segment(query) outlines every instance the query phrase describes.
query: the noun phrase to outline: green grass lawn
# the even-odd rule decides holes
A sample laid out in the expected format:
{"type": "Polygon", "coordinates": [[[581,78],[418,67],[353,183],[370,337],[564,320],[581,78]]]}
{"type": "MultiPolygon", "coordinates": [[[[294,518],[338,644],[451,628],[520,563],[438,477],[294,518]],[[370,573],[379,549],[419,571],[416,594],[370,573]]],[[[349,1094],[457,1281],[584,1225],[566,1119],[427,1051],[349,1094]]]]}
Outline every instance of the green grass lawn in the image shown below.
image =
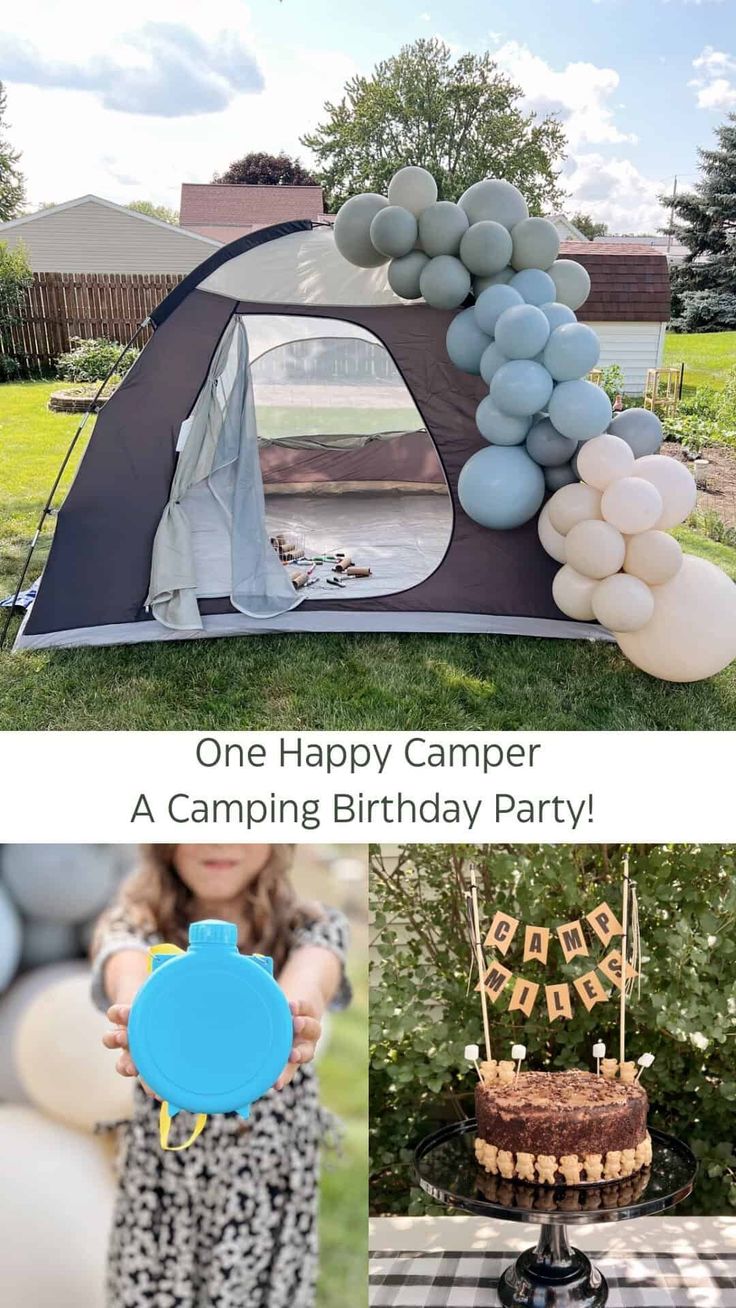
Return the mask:
{"type": "MultiPolygon", "coordinates": [[[[147,646],[0,654],[0,726],[9,729],[275,729],[718,729],[736,727],[736,666],[705,683],[684,687],[658,682],[635,670],[613,646],[590,642],[480,636],[304,635],[185,642],[147,646]]],[[[44,407],[53,383],[27,383],[0,386],[0,588],[9,593],[45,497],[77,418],[49,413],[44,407]]],[[[736,578],[736,553],[687,528],[680,535],[687,550],[715,560],[736,578]]],[[[29,577],[37,577],[47,545],[37,552],[29,577]]]]}
{"type": "Polygon", "coordinates": [[[328,1151],[323,1159],[320,1213],[320,1272],[317,1301],[319,1308],[343,1308],[346,1303],[360,1308],[367,1303],[367,1253],[368,1173],[367,1133],[368,1110],[368,1065],[367,1042],[368,1006],[367,957],[363,952],[351,962],[351,978],[354,988],[354,1003],[343,1013],[334,1015],[327,1052],[319,1067],[322,1103],[343,1123],[343,1141],[339,1152],[328,1151]]]}
{"type": "Polygon", "coordinates": [[[704,386],[720,389],[724,385],[727,373],[736,366],[736,332],[717,332],[713,333],[681,334],[668,333],[665,340],[664,363],[669,366],[685,362],[685,391],[704,386]]]}

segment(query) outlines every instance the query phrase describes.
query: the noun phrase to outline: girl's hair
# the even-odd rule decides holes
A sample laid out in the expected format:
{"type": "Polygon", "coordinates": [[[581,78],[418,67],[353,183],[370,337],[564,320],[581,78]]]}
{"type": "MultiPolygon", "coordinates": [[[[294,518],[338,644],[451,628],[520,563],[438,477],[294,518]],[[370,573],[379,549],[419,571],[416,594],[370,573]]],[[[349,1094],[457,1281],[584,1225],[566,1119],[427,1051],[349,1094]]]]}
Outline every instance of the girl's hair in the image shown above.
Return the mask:
{"type": "MultiPolygon", "coordinates": [[[[103,936],[111,930],[136,928],[147,934],[162,937],[166,942],[186,947],[189,926],[193,919],[193,896],[176,869],[175,845],[153,844],[141,848],[143,860],[141,867],[123,882],[117,897],[98,923],[92,948],[93,955],[100,946],[103,936]]],[[[292,946],[294,931],[320,918],[319,906],[300,901],[289,877],[295,845],[277,844],[271,846],[266,862],[243,892],[242,911],[250,926],[248,939],[240,942],[251,952],[265,954],[273,957],[276,974],[283,967],[292,946]]]]}

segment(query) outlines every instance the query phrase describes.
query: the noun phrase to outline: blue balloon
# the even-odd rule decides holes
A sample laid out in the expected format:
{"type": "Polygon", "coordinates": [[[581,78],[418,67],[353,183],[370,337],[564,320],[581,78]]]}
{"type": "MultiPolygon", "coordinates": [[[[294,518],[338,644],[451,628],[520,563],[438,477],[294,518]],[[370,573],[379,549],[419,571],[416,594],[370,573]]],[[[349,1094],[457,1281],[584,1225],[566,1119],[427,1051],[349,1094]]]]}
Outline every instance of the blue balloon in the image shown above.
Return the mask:
{"type": "Polygon", "coordinates": [[[559,326],[569,323],[573,323],[577,321],[574,311],[566,305],[554,301],[540,306],[541,310],[547,318],[552,332],[559,326]]]}
{"type": "Polygon", "coordinates": [[[20,960],[22,941],[20,916],[5,888],[0,884],[0,991],[4,990],[13,978],[20,960]]]}
{"type": "Polygon", "coordinates": [[[497,320],[495,330],[495,342],[503,353],[510,359],[532,359],[544,350],[550,335],[550,327],[547,319],[540,309],[531,304],[521,304],[505,310],[497,320]]]}
{"type": "Polygon", "coordinates": [[[543,469],[544,478],[547,489],[552,492],[562,488],[563,486],[577,482],[580,480],[573,468],[571,462],[566,464],[547,467],[543,469]]]}
{"type": "Polygon", "coordinates": [[[451,322],[446,335],[446,348],[452,363],[461,370],[474,375],[480,374],[481,357],[490,343],[490,338],[478,325],[473,307],[461,311],[451,322]]]}
{"type": "Polygon", "coordinates": [[[495,341],[491,341],[484,352],[480,362],[480,374],[485,383],[489,386],[495,374],[502,365],[509,361],[503,354],[498,347],[495,341]]]}
{"type": "Polygon", "coordinates": [[[607,394],[602,388],[586,380],[572,380],[559,383],[555,386],[548,405],[549,417],[558,431],[574,440],[585,441],[604,433],[611,421],[612,407],[607,394]]]}
{"type": "Polygon", "coordinates": [[[532,426],[526,438],[526,448],[529,455],[535,462],[544,467],[559,466],[570,462],[577,449],[577,442],[559,433],[548,418],[543,418],[532,426]]]}
{"type": "Polygon", "coordinates": [[[530,417],[540,410],[545,410],[552,394],[554,384],[550,375],[542,365],[531,360],[513,360],[498,369],[490,384],[490,394],[499,409],[503,412],[517,416],[530,417]]]}
{"type": "Polygon", "coordinates": [[[513,306],[521,305],[523,300],[520,294],[504,283],[487,287],[476,300],[474,307],[477,322],[481,329],[491,337],[494,333],[497,320],[504,311],[513,306]]]}
{"type": "Polygon", "coordinates": [[[544,363],[554,380],[560,382],[574,380],[584,377],[597,365],[600,355],[600,343],[596,332],[584,324],[575,322],[561,325],[552,331],[544,351],[544,363]]]}
{"type": "Polygon", "coordinates": [[[539,307],[556,299],[556,288],[553,279],[545,272],[540,269],[524,269],[514,275],[509,283],[510,287],[518,292],[525,302],[539,307]]]}
{"type": "Polygon", "coordinates": [[[476,411],[476,422],[481,435],[492,444],[507,446],[522,444],[530,427],[530,419],[526,417],[518,417],[502,413],[489,395],[481,401],[476,411]]]}
{"type": "Polygon", "coordinates": [[[462,468],[458,481],[458,496],[463,509],[470,518],[481,525],[495,530],[507,530],[517,527],[530,520],[538,511],[545,495],[545,481],[542,471],[519,446],[508,447],[492,446],[474,454],[462,468]]]}
{"type": "Polygon", "coordinates": [[[660,420],[654,412],[641,408],[632,408],[615,414],[607,430],[624,440],[631,448],[636,458],[657,453],[663,440],[663,430],[660,420]]]}

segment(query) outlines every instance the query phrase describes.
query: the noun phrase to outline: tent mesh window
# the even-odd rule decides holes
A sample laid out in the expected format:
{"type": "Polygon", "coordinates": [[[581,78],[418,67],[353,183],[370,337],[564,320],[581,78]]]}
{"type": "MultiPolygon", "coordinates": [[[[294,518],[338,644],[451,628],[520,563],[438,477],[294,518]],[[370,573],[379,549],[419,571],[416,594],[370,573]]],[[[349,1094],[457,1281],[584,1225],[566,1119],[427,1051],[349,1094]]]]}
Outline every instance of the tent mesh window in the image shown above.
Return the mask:
{"type": "MultiPolygon", "coordinates": [[[[446,551],[452,531],[452,506],[444,472],[433,442],[399,372],[386,348],[364,328],[342,321],[267,314],[244,315],[269,537],[289,568],[307,570],[309,585],[304,598],[366,597],[399,592],[420,583],[438,567],[446,551]],[[370,568],[370,577],[341,577],[333,571],[338,551],[347,554],[358,568],[370,568]]],[[[199,594],[228,593],[226,524],[211,513],[194,525],[196,550],[207,554],[207,582],[199,594]]]]}

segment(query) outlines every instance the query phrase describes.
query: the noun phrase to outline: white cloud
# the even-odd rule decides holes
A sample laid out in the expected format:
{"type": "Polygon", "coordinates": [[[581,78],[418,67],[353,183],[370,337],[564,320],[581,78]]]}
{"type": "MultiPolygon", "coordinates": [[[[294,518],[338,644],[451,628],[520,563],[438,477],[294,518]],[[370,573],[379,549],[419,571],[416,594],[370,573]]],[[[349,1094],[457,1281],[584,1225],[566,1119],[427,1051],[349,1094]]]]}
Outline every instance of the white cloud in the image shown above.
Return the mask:
{"type": "Polygon", "coordinates": [[[714,111],[727,111],[736,107],[736,58],[730,54],[719,50],[707,45],[693,61],[693,67],[698,75],[688,83],[696,92],[696,102],[699,108],[714,111]]]}
{"type": "Polygon", "coordinates": [[[650,178],[641,173],[630,160],[622,157],[608,158],[598,152],[590,152],[571,157],[566,164],[561,180],[569,196],[564,208],[569,214],[579,210],[591,214],[594,219],[607,223],[612,233],[653,233],[665,223],[666,215],[657,197],[667,188],[663,180],[650,178]]]}
{"type": "Polygon", "coordinates": [[[614,121],[614,107],[610,100],[618,88],[620,79],[617,70],[583,62],[569,63],[558,71],[520,42],[509,40],[494,53],[494,58],[502,69],[522,87],[527,106],[542,115],[554,112],[563,124],[570,148],[574,150],[582,146],[636,142],[636,135],[621,130],[614,121]]]}

